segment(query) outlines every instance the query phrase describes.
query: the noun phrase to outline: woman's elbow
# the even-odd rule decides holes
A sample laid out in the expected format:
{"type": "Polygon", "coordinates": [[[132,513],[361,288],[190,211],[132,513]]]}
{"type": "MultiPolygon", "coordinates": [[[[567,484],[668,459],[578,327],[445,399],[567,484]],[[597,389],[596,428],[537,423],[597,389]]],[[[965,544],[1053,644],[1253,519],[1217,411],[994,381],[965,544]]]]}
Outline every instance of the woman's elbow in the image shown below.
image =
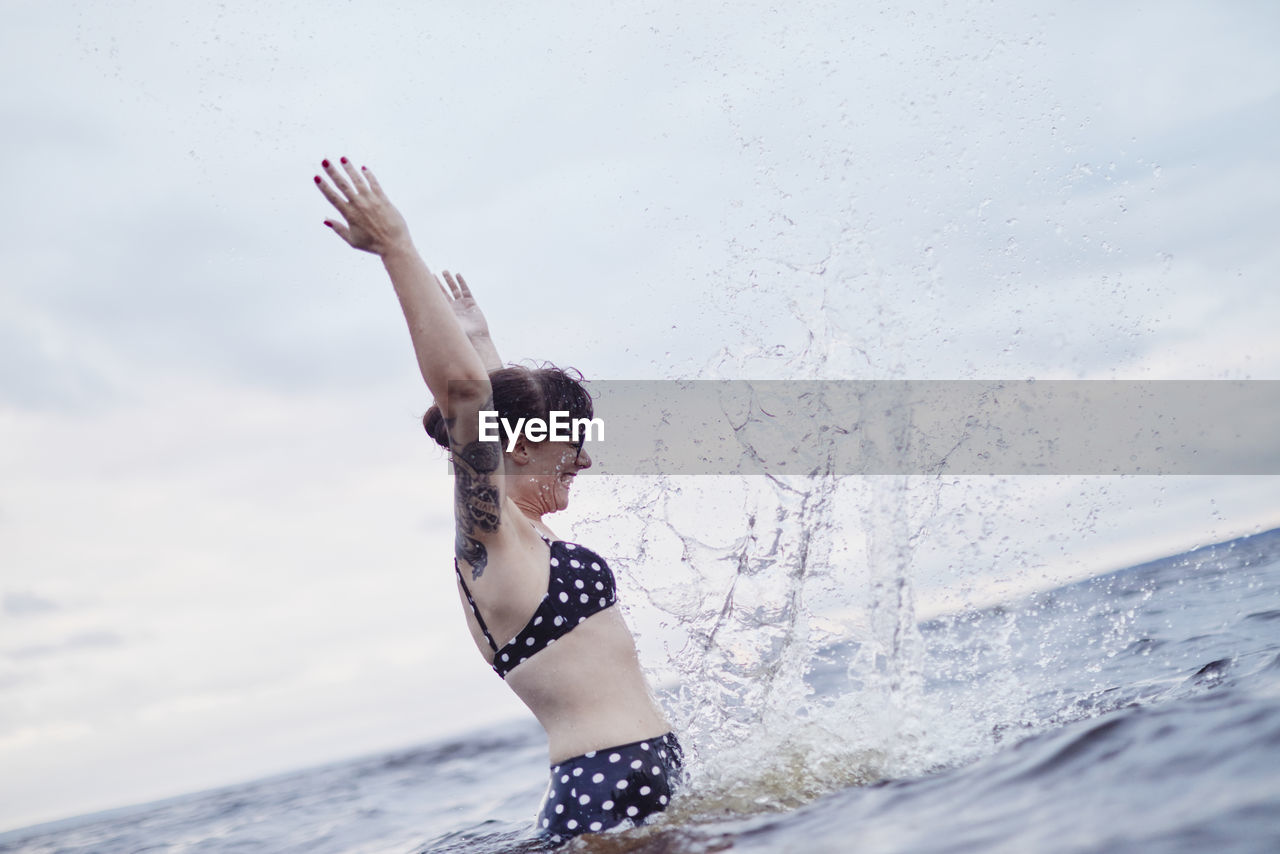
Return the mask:
{"type": "Polygon", "coordinates": [[[436,396],[437,402],[445,416],[452,417],[459,413],[472,412],[486,408],[492,408],[492,387],[487,375],[480,377],[454,378],[446,381],[446,394],[436,396]]]}

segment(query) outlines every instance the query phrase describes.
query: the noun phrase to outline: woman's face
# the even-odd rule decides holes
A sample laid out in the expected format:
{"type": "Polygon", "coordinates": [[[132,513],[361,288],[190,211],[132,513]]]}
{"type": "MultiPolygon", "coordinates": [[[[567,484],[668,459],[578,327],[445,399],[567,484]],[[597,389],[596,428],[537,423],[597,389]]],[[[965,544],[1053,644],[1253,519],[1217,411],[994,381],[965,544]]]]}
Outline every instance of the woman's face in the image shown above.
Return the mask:
{"type": "Polygon", "coordinates": [[[567,508],[573,482],[578,472],[591,466],[592,462],[588,452],[571,442],[546,440],[539,442],[524,442],[523,463],[507,466],[508,475],[515,474],[515,483],[509,482],[509,488],[516,503],[531,506],[539,515],[561,511],[567,508]]]}

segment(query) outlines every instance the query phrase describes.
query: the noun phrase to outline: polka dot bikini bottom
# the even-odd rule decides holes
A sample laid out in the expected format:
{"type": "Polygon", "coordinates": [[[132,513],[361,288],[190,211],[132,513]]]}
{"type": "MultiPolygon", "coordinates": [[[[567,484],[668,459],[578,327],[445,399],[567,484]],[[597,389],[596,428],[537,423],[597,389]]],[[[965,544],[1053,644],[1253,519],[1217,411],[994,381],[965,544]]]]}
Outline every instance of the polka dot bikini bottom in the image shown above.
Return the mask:
{"type": "Polygon", "coordinates": [[[555,844],[579,834],[606,830],[627,821],[640,825],[648,815],[665,810],[673,793],[683,782],[683,751],[674,733],[668,733],[659,737],[587,753],[552,766],[550,784],[536,821],[537,829],[555,844]]]}

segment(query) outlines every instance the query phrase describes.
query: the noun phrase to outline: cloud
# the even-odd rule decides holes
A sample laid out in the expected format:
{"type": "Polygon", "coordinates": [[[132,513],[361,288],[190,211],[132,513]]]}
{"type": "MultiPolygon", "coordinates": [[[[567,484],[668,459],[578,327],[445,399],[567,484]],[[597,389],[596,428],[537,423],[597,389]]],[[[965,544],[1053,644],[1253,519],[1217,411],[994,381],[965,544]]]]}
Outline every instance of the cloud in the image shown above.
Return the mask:
{"type": "Polygon", "coordinates": [[[67,329],[49,325],[44,318],[29,312],[26,316],[0,315],[0,405],[24,410],[82,412],[95,408],[112,397],[110,382],[90,362],[67,351],[67,329]]]}
{"type": "Polygon", "coordinates": [[[106,630],[98,630],[76,634],[59,642],[24,646],[9,651],[8,655],[15,660],[39,658],[89,650],[94,650],[118,646],[124,641],[123,637],[114,631],[106,630]]]}
{"type": "Polygon", "coordinates": [[[0,609],[8,616],[19,617],[51,612],[59,610],[59,606],[54,602],[37,594],[26,591],[6,592],[0,603],[0,609]]]}

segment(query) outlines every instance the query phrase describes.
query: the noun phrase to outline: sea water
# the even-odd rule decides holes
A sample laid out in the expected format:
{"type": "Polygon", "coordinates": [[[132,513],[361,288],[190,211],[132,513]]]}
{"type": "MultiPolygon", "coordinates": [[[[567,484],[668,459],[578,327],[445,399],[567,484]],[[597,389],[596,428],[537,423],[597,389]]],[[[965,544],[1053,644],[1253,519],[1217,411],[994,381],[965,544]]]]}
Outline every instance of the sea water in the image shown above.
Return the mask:
{"type": "MultiPolygon", "coordinates": [[[[693,755],[691,785],[670,812],[645,827],[580,838],[569,850],[612,852],[1274,851],[1280,849],[1280,529],[1207,547],[1027,596],[1019,601],[906,625],[898,618],[909,603],[893,573],[865,579],[888,617],[846,630],[802,601],[828,583],[778,556],[775,568],[802,592],[753,618],[771,627],[755,643],[725,615],[711,642],[694,636],[690,660],[701,643],[707,695],[688,685],[664,687],[693,755]],[[698,712],[686,704],[739,682],[751,698],[698,712]],[[787,658],[812,644],[819,651],[798,667],[787,658]],[[763,673],[770,689],[749,682],[763,673]]],[[[0,835],[0,852],[488,852],[540,850],[529,829],[545,780],[545,745],[535,725],[520,724],[449,741],[0,835]]],[[[750,602],[750,578],[738,579],[737,595],[750,602]]],[[[891,564],[894,547],[868,546],[891,564]]]]}

